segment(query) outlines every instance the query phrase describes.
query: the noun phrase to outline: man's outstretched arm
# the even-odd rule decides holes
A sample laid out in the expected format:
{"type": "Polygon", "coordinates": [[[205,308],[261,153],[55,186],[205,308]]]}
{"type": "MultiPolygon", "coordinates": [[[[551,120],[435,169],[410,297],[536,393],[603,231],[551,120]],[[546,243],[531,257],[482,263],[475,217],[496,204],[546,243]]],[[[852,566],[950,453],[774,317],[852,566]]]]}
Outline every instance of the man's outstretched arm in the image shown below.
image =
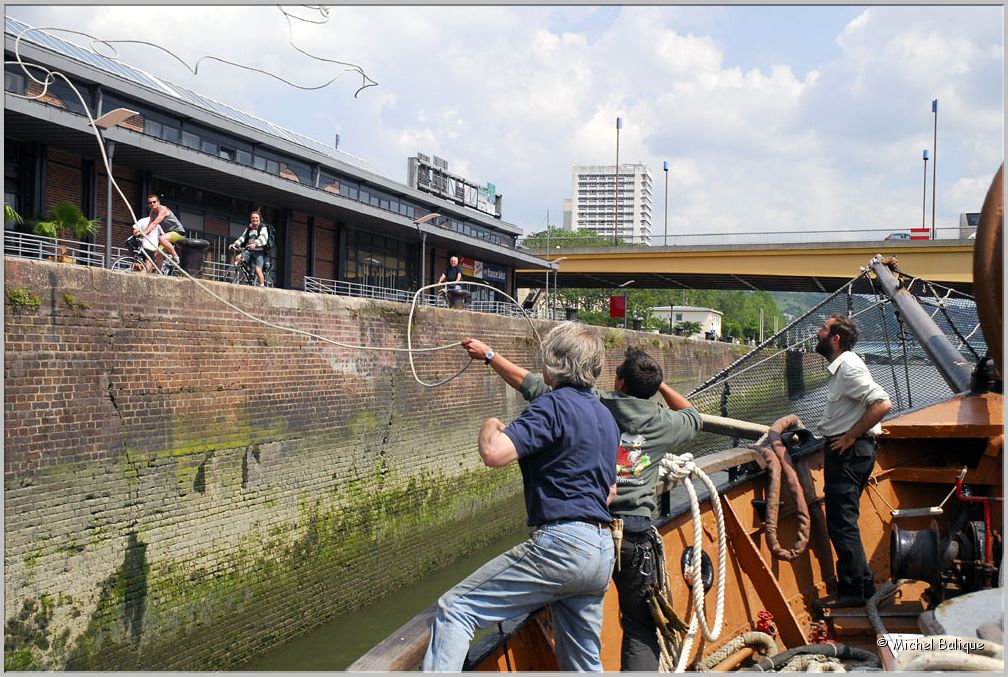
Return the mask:
{"type": "MultiPolygon", "coordinates": [[[[494,353],[489,364],[507,384],[519,391],[525,378],[530,372],[526,369],[514,364],[499,354],[494,353]]],[[[465,348],[471,359],[485,361],[488,354],[492,351],[486,344],[477,339],[468,337],[462,340],[461,345],[465,348]]]]}

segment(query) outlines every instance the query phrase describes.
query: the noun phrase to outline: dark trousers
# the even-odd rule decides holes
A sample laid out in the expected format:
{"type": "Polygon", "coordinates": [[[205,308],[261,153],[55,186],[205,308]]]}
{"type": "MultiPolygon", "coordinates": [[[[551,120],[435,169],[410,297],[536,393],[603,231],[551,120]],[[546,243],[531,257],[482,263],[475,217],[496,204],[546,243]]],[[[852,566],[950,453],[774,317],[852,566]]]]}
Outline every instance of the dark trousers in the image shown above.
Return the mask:
{"type": "Polygon", "coordinates": [[[655,623],[647,602],[648,592],[657,579],[655,566],[657,554],[653,537],[649,531],[624,534],[620,550],[620,569],[612,574],[617,589],[623,634],[621,657],[621,670],[656,672],[659,664],[659,650],[655,623]]]}
{"type": "Polygon", "coordinates": [[[867,562],[858,526],[860,496],[863,492],[874,467],[876,452],[876,443],[873,439],[859,438],[845,454],[839,456],[828,447],[831,440],[827,439],[824,452],[825,506],[828,535],[837,555],[837,594],[870,597],[874,592],[873,576],[867,562]]]}

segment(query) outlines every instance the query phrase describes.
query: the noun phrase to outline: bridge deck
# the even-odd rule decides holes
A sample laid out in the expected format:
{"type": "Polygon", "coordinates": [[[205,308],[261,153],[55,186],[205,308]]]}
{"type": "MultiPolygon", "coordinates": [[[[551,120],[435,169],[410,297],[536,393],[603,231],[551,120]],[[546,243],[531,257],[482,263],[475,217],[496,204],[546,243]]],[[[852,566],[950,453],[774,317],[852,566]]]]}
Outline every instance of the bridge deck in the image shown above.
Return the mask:
{"type": "MultiPolygon", "coordinates": [[[[927,241],[891,241],[776,244],[716,245],[622,248],[566,249],[549,253],[549,260],[559,259],[556,286],[590,288],[615,287],[632,279],[635,288],[692,288],[832,292],[844,285],[876,254],[897,256],[900,269],[911,275],[918,274],[934,282],[972,294],[973,240],[931,240],[927,241]]],[[[542,287],[545,279],[544,271],[523,269],[515,272],[518,287],[542,287]]],[[[872,292],[870,284],[862,280],[854,289],[859,292],[872,292]]],[[[540,257],[546,255],[543,250],[529,250],[540,257]]]]}

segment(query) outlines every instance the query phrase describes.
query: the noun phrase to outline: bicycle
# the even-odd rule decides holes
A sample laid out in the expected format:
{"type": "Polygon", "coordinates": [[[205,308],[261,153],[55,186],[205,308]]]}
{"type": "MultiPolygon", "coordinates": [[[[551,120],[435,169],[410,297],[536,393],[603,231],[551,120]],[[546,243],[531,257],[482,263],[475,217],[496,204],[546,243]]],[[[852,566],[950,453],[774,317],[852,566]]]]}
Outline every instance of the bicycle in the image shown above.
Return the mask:
{"type": "MultiPolygon", "coordinates": [[[[228,281],[234,284],[253,286],[257,286],[258,282],[254,266],[243,258],[239,258],[238,262],[233,264],[231,273],[228,281]]],[[[266,287],[273,287],[274,285],[272,265],[269,259],[266,259],[263,265],[263,274],[266,287]]]]}
{"type": "Polygon", "coordinates": [[[147,272],[160,275],[169,276],[175,274],[175,267],[164,250],[160,249],[163,259],[161,267],[157,267],[149,251],[144,248],[140,239],[134,235],[126,240],[125,245],[133,254],[119,258],[111,265],[111,270],[123,272],[147,272]],[[147,271],[147,263],[151,264],[151,270],[147,271]]]}

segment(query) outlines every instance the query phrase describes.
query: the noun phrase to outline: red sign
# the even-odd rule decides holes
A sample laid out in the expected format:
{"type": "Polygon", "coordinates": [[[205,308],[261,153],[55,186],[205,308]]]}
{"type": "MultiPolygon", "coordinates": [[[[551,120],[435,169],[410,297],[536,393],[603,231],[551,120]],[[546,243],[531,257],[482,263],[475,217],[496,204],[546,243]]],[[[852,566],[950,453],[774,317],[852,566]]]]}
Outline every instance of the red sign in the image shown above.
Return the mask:
{"type": "Polygon", "coordinates": [[[927,240],[931,239],[929,234],[931,233],[930,228],[910,228],[911,233],[910,238],[912,240],[927,240]]]}
{"type": "Polygon", "coordinates": [[[624,318],[626,315],[626,297],[622,295],[617,296],[611,296],[609,300],[610,318],[624,318]]]}

